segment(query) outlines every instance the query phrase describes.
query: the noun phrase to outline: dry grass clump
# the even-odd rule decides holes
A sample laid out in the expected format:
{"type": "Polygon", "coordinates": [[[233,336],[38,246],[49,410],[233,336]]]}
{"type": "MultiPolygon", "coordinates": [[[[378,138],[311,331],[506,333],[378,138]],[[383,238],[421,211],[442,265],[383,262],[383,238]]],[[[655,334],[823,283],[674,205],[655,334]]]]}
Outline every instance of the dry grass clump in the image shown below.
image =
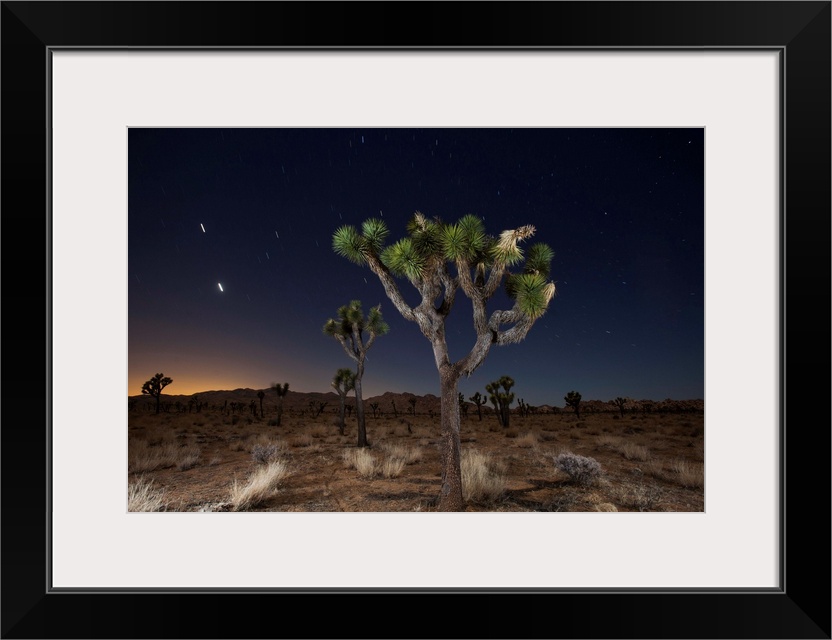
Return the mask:
{"type": "Polygon", "coordinates": [[[537,435],[533,432],[527,432],[518,437],[515,444],[521,448],[531,448],[536,447],[538,443],[538,439],[537,435]]]}
{"type": "Polygon", "coordinates": [[[378,472],[378,460],[372,455],[368,449],[363,447],[359,448],[348,449],[343,452],[343,459],[348,468],[353,468],[357,470],[360,476],[370,479],[376,476],[378,472]]]}
{"type": "Polygon", "coordinates": [[[671,471],[675,474],[674,481],[687,488],[695,488],[700,489],[704,487],[704,464],[698,463],[694,463],[684,459],[674,459],[671,464],[671,471]]]}
{"type": "Polygon", "coordinates": [[[309,432],[305,432],[298,435],[294,437],[291,441],[291,446],[299,448],[308,447],[312,446],[313,442],[313,436],[309,432]]]}
{"type": "Polygon", "coordinates": [[[180,448],[178,454],[175,465],[181,472],[197,466],[201,455],[201,449],[197,446],[191,446],[180,448]]]}
{"type": "Polygon", "coordinates": [[[642,445],[638,445],[630,442],[627,442],[616,447],[615,448],[618,452],[622,454],[624,458],[628,460],[645,461],[650,458],[650,453],[648,448],[642,445]]]}
{"type": "Polygon", "coordinates": [[[400,476],[404,469],[406,464],[404,459],[395,457],[386,457],[381,464],[380,472],[383,477],[388,478],[394,478],[400,476]]]}
{"type": "Polygon", "coordinates": [[[280,484],[288,474],[288,467],[285,461],[278,460],[259,467],[250,475],[245,484],[241,484],[235,477],[230,493],[231,510],[240,511],[259,506],[278,492],[280,484]]]}
{"type": "Polygon", "coordinates": [[[165,511],[168,507],[164,490],[155,488],[152,480],[148,481],[144,477],[140,477],[128,485],[128,512],[154,512],[165,511]]]}
{"type": "Polygon", "coordinates": [[[157,469],[175,467],[181,470],[187,470],[197,465],[201,451],[199,447],[194,445],[183,447],[172,441],[161,443],[156,447],[143,440],[130,440],[128,448],[128,472],[133,473],[152,471],[157,469]]]}
{"type": "Polygon", "coordinates": [[[603,502],[595,505],[595,511],[600,512],[617,512],[618,510],[614,504],[607,502],[603,502]]]}
{"type": "Polygon", "coordinates": [[[490,455],[467,449],[461,452],[461,470],[463,497],[466,501],[486,503],[491,503],[496,501],[505,494],[506,480],[499,464],[494,463],[490,455]]]}
{"type": "Polygon", "coordinates": [[[607,446],[616,449],[621,445],[623,441],[620,436],[608,435],[599,435],[595,441],[598,446],[607,446]]]}
{"type": "Polygon", "coordinates": [[[423,457],[423,448],[410,446],[402,444],[394,443],[387,441],[383,441],[378,444],[376,448],[384,453],[387,457],[394,458],[398,458],[404,460],[405,464],[412,464],[420,461],[423,457]]]}

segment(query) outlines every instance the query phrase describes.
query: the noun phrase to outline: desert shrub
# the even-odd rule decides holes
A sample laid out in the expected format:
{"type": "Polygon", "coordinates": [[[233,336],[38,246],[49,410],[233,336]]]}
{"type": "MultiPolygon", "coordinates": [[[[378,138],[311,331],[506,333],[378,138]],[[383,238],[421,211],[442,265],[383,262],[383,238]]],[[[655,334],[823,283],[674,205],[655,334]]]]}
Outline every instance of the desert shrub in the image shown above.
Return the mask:
{"type": "Polygon", "coordinates": [[[231,488],[230,497],[231,506],[234,511],[239,511],[258,506],[278,492],[280,484],[288,474],[288,468],[285,461],[274,461],[265,466],[258,467],[249,477],[244,485],[235,479],[231,488]]]}
{"type": "Polygon", "coordinates": [[[277,419],[269,419],[267,423],[268,425],[273,427],[280,426],[278,423],[277,419]]]}
{"type": "Polygon", "coordinates": [[[281,453],[281,448],[275,443],[269,443],[267,444],[255,444],[251,450],[251,456],[254,461],[262,464],[266,464],[277,460],[281,453]]]}
{"type": "Polygon", "coordinates": [[[505,492],[506,480],[499,465],[494,463],[489,455],[469,449],[462,451],[461,460],[461,469],[463,497],[466,501],[490,503],[499,499],[505,492]]]}
{"type": "Polygon", "coordinates": [[[167,505],[165,493],[163,490],[155,488],[152,480],[148,481],[143,476],[128,485],[128,512],[157,512],[167,510],[167,505]]]}
{"type": "Polygon", "coordinates": [[[638,484],[624,487],[617,491],[617,496],[619,504],[642,512],[647,511],[653,511],[661,497],[661,491],[657,485],[640,482],[638,484]]]}
{"type": "Polygon", "coordinates": [[[553,458],[554,465],[557,469],[569,476],[570,480],[576,484],[583,485],[588,485],[593,483],[601,477],[602,473],[602,469],[600,463],[593,458],[582,456],[568,452],[563,452],[553,458]]]}

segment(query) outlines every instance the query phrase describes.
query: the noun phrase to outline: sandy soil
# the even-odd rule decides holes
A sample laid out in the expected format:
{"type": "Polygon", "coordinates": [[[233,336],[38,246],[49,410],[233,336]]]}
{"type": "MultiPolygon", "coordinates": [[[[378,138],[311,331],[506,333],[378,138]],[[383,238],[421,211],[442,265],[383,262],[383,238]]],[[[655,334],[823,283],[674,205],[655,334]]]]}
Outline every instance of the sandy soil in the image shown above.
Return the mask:
{"type": "MultiPolygon", "coordinates": [[[[148,483],[160,498],[162,511],[234,511],[231,491],[234,481],[243,486],[254,471],[265,466],[252,457],[256,445],[274,444],[288,473],[262,502],[246,509],[252,511],[348,512],[432,512],[440,483],[438,414],[367,415],[366,424],[376,471],[363,475],[344,458],[356,453],[357,427],[354,415],[346,420],[345,435],[338,434],[336,409],[332,406],[316,417],[313,411],[286,411],[277,427],[274,416],[259,417],[241,405],[235,413],[215,407],[189,413],[185,410],[155,413],[140,406],[128,410],[128,484],[148,483]],[[401,470],[384,470],[384,461],[398,457],[407,461],[401,470]]],[[[696,512],[704,510],[704,417],[702,412],[651,414],[598,413],[577,417],[571,412],[511,416],[510,427],[502,428],[493,414],[484,414],[480,420],[474,407],[461,422],[462,451],[485,454],[496,491],[466,500],[466,511],[620,511],[696,512]],[[601,465],[603,475],[590,485],[579,485],[554,465],[553,458],[562,451],[596,459],[601,465]]]]}

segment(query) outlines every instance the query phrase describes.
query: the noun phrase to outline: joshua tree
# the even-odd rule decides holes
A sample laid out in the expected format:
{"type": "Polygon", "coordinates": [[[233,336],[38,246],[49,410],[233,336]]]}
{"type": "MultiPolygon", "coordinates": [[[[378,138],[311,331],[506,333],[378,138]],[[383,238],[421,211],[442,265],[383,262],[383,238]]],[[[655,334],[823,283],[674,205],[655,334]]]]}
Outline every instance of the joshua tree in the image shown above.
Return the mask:
{"type": "Polygon", "coordinates": [[[553,251],[543,243],[531,246],[522,269],[514,274],[508,269],[522,263],[524,257],[518,243],[531,237],[536,229],[529,225],[502,232],[498,238],[487,235],[480,217],[468,214],[453,224],[428,219],[417,211],[407,226],[407,236],[389,246],[383,246],[390,231],[381,219],[367,219],[360,230],[348,225],[338,228],[333,234],[333,250],[358,265],[366,265],[380,280],[388,297],[404,318],[414,322],[431,344],[440,382],[441,416],[441,485],[437,507],[441,511],[460,511],[464,508],[460,460],[460,415],[458,399],[458,382],[462,375],[470,376],[484,361],[492,346],[516,343],[524,339],[534,322],[544,314],[555,292],[555,284],[547,281],[553,251]],[[471,300],[476,339],[469,353],[455,363],[451,361],[446,339],[445,323],[460,290],[471,300]],[[507,310],[496,310],[487,316],[486,305],[504,282],[512,307],[507,310]],[[405,278],[420,293],[421,303],[411,307],[399,290],[396,278],[405,278]]]}
{"type": "Polygon", "coordinates": [[[408,402],[410,406],[409,413],[410,411],[411,415],[415,416],[415,408],[417,403],[417,399],[414,397],[408,399],[408,402]]]}
{"type": "Polygon", "coordinates": [[[379,404],[378,402],[374,402],[369,404],[373,412],[374,419],[378,417],[379,408],[379,404]]]}
{"type": "Polygon", "coordinates": [[[277,426],[281,426],[281,421],[283,410],[283,405],[284,399],[288,392],[289,387],[289,383],[282,384],[275,382],[271,384],[271,388],[275,391],[278,397],[277,410],[277,418],[276,420],[277,426]]]}
{"type": "Polygon", "coordinates": [[[259,398],[260,413],[260,417],[263,418],[264,417],[263,404],[263,400],[265,396],[265,392],[263,390],[259,390],[257,394],[258,400],[259,398]]]}
{"type": "Polygon", "coordinates": [[[386,334],[389,330],[389,326],[383,321],[379,305],[371,309],[365,319],[361,301],[353,300],[347,305],[338,308],[338,319],[328,319],[323,328],[324,333],[337,339],[349,357],[356,362],[357,367],[354,379],[354,389],[356,401],[356,410],[358,426],[358,447],[368,447],[362,397],[361,382],[364,372],[364,365],[367,352],[377,337],[386,334]],[[364,335],[366,331],[367,336],[366,341],[364,335]]]}
{"type": "Polygon", "coordinates": [[[515,396],[513,392],[510,392],[511,387],[515,384],[513,379],[507,376],[503,376],[498,380],[486,385],[486,390],[489,394],[489,399],[494,407],[501,425],[505,428],[509,428],[510,409],[509,407],[515,396]]]}
{"type": "Polygon", "coordinates": [[[624,408],[628,401],[626,398],[621,397],[617,397],[613,402],[614,405],[618,407],[622,418],[624,418],[624,408]]]}
{"type": "Polygon", "coordinates": [[[394,398],[393,400],[392,398],[391,400],[391,404],[394,415],[397,419],[398,416],[398,413],[394,398]]]}
{"type": "Polygon", "coordinates": [[[355,374],[350,368],[339,368],[336,373],[331,383],[331,385],[339,395],[340,400],[339,427],[339,431],[340,435],[344,435],[345,427],[345,407],[347,394],[354,389],[354,382],[355,374]]]}
{"type": "Polygon", "coordinates": [[[580,419],[580,410],[581,394],[575,391],[571,391],[564,397],[565,405],[574,409],[577,418],[580,419]]]}
{"type": "Polygon", "coordinates": [[[482,421],[482,412],[481,407],[487,402],[486,398],[482,396],[478,391],[473,396],[469,397],[470,401],[474,402],[477,407],[479,421],[482,421]]]}
{"type": "MultiPolygon", "coordinates": [[[[459,391],[458,397],[460,409],[462,416],[467,419],[467,415],[469,407],[465,402],[465,398],[463,393],[459,391]]],[[[432,416],[432,410],[431,412],[431,418],[432,416]]]]}
{"type": "Polygon", "coordinates": [[[158,414],[160,410],[160,398],[163,387],[164,388],[174,381],[169,377],[165,377],[163,373],[157,373],[150,379],[143,384],[142,389],[142,394],[147,394],[156,399],[155,408],[155,413],[158,414]]]}

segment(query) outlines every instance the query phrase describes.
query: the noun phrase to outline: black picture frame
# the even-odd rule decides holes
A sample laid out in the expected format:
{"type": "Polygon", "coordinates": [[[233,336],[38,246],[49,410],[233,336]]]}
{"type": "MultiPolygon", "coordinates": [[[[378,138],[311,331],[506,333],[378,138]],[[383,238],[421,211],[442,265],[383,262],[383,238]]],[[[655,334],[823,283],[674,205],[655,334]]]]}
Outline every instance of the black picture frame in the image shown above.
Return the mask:
{"type": "MultiPolygon", "coordinates": [[[[3,337],[7,347],[2,363],[2,513],[2,638],[500,637],[513,638],[830,638],[830,210],[830,2],[393,2],[3,2],[2,7],[2,113],[3,337]],[[286,593],[221,591],[169,593],[149,591],[54,593],[49,587],[49,438],[51,385],[71,384],[92,389],[95,381],[60,381],[49,379],[49,112],[50,51],[60,47],[101,48],[152,47],[465,48],[744,49],[772,49],[780,52],[782,79],[781,181],[782,185],[781,434],[782,548],[780,589],[770,590],[675,591],[465,592],[421,590],[286,593]]],[[[373,554],[371,548],[344,552],[373,554]]]]}

